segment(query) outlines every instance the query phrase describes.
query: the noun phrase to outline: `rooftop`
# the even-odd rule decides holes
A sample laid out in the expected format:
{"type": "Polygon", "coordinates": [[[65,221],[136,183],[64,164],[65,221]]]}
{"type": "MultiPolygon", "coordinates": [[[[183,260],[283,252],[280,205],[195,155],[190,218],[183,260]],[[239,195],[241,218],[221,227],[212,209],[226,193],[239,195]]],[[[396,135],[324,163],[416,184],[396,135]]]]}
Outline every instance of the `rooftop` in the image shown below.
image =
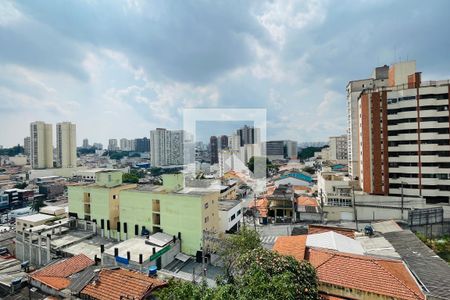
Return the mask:
{"type": "Polygon", "coordinates": [[[308,226],[308,233],[311,234],[333,231],[351,238],[354,238],[355,234],[355,230],[349,228],[337,227],[338,226],[322,225],[311,224],[309,225],[308,226]]]}
{"type": "Polygon", "coordinates": [[[401,231],[394,231],[385,233],[384,236],[393,246],[414,274],[426,288],[432,296],[442,299],[450,299],[450,266],[417,238],[415,234],[408,230],[403,230],[401,231]]]}
{"type": "Polygon", "coordinates": [[[425,299],[417,283],[402,261],[398,260],[379,259],[374,257],[344,253],[339,253],[335,251],[315,248],[311,248],[307,250],[306,258],[316,269],[318,277],[320,282],[373,293],[397,299],[425,299]]]}
{"type": "Polygon", "coordinates": [[[332,231],[320,233],[314,234],[308,234],[306,241],[306,247],[314,247],[330,249],[335,250],[341,252],[357,254],[364,255],[364,250],[360,243],[360,242],[341,234],[332,231]]]}
{"type": "Polygon", "coordinates": [[[299,235],[297,236],[282,236],[278,237],[273,247],[273,250],[283,255],[292,256],[298,260],[303,260],[304,258],[306,247],[306,243],[307,235],[299,235]]]}
{"type": "Polygon", "coordinates": [[[132,238],[117,244],[110,248],[105,250],[105,254],[109,255],[114,256],[114,248],[117,248],[119,252],[119,256],[123,257],[127,257],[127,252],[130,251],[130,260],[135,262],[139,262],[139,254],[143,255],[144,259],[150,257],[153,253],[153,247],[157,253],[159,251],[164,247],[160,247],[155,245],[150,245],[146,243],[147,239],[143,238],[132,238]]]}
{"type": "Polygon", "coordinates": [[[241,201],[237,200],[219,200],[218,205],[218,209],[224,211],[228,211],[235,207],[239,205],[241,205],[241,201]]]}
{"type": "Polygon", "coordinates": [[[17,216],[16,221],[29,222],[39,222],[51,220],[55,218],[55,217],[50,215],[38,213],[36,214],[30,215],[28,216],[18,217],[17,216]]]}
{"type": "Polygon", "coordinates": [[[138,272],[122,269],[102,269],[98,275],[98,279],[94,279],[94,281],[83,288],[81,294],[97,299],[111,300],[122,299],[143,299],[151,293],[155,289],[166,285],[167,283],[161,280],[147,276],[138,272]]]}
{"type": "Polygon", "coordinates": [[[30,275],[31,278],[40,282],[52,288],[57,290],[61,290],[69,286],[70,282],[70,276],[81,271],[90,266],[94,264],[94,261],[90,259],[86,256],[82,254],[80,254],[67,259],[63,260],[49,265],[43,268],[38,270],[30,275]]]}

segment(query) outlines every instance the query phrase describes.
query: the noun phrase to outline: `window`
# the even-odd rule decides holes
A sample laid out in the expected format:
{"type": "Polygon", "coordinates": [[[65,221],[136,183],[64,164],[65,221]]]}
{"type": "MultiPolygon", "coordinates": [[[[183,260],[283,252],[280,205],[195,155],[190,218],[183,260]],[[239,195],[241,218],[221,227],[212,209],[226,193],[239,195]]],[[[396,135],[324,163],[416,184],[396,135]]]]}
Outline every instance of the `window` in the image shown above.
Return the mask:
{"type": "Polygon", "coordinates": [[[208,203],[207,201],[204,205],[204,208],[207,209],[208,207],[208,203]]]}
{"type": "Polygon", "coordinates": [[[205,223],[208,223],[209,221],[209,217],[206,217],[204,220],[205,223]]]}
{"type": "Polygon", "coordinates": [[[113,195],[113,199],[117,199],[117,195],[113,195]]]}

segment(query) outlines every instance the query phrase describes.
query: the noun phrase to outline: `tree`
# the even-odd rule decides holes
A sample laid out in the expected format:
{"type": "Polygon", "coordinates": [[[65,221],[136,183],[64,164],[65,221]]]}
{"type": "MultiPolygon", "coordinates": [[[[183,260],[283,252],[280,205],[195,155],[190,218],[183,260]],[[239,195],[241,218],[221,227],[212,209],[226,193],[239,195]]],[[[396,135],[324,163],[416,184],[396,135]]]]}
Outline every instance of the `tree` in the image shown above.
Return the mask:
{"type": "Polygon", "coordinates": [[[163,172],[162,168],[158,167],[152,167],[150,170],[150,171],[153,177],[154,176],[160,176],[163,172]]]}
{"type": "Polygon", "coordinates": [[[242,299],[269,299],[273,300],[284,299],[298,299],[309,300],[318,299],[317,279],[314,267],[306,261],[298,261],[290,256],[284,256],[263,248],[257,232],[243,227],[238,234],[227,237],[221,245],[222,249],[219,253],[230,274],[228,280],[218,280],[217,288],[208,288],[204,282],[198,285],[192,282],[170,281],[169,286],[157,292],[157,297],[161,299],[223,299],[227,300],[242,299]]]}
{"type": "Polygon", "coordinates": [[[314,168],[309,166],[305,166],[303,169],[304,172],[311,174],[315,174],[315,170],[314,168]]]}
{"type": "Polygon", "coordinates": [[[15,183],[14,188],[20,189],[24,189],[29,185],[25,182],[21,182],[16,184],[15,183]]]}
{"type": "Polygon", "coordinates": [[[122,179],[123,183],[138,183],[139,181],[139,177],[137,175],[128,173],[123,173],[122,175],[122,179]]]}
{"type": "Polygon", "coordinates": [[[324,148],[329,146],[324,146],[322,147],[307,147],[303,149],[298,153],[299,159],[304,160],[309,158],[314,157],[314,153],[317,152],[321,151],[324,148]]]}
{"type": "Polygon", "coordinates": [[[36,212],[39,212],[40,208],[44,207],[47,205],[43,202],[45,201],[41,198],[37,198],[39,199],[35,199],[32,204],[32,210],[36,212]]]}
{"type": "Polygon", "coordinates": [[[266,168],[266,176],[271,176],[278,171],[278,168],[274,165],[272,163],[268,158],[257,156],[252,156],[247,164],[248,169],[253,173],[255,173],[255,166],[264,164],[264,159],[266,162],[265,161],[266,168]]]}
{"type": "Polygon", "coordinates": [[[284,256],[269,250],[260,248],[252,251],[249,251],[240,256],[237,266],[237,268],[242,275],[236,281],[238,286],[237,289],[240,293],[245,292],[243,299],[251,299],[251,297],[258,299],[303,299],[308,300],[317,299],[318,295],[317,280],[315,269],[308,261],[298,261],[294,258],[290,256],[284,256]]]}
{"type": "Polygon", "coordinates": [[[13,156],[17,155],[18,154],[24,153],[24,148],[22,146],[18,145],[11,148],[6,148],[0,149],[0,155],[13,156]]]}
{"type": "Polygon", "coordinates": [[[223,282],[229,283],[234,281],[234,275],[235,267],[241,254],[243,253],[250,252],[254,250],[262,247],[259,235],[255,230],[249,228],[244,226],[240,230],[237,234],[227,236],[221,244],[221,248],[219,249],[218,253],[221,258],[225,271],[223,282]]]}

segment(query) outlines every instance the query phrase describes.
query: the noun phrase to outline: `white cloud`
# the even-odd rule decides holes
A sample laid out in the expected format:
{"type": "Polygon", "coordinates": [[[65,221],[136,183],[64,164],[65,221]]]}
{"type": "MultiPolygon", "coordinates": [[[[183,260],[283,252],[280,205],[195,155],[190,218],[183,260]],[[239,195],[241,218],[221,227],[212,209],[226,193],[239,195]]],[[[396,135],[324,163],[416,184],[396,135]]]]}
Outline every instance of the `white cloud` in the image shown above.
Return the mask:
{"type": "Polygon", "coordinates": [[[4,0],[5,1],[0,1],[0,26],[8,26],[12,25],[17,22],[23,17],[19,10],[17,10],[12,1],[4,0]]]}

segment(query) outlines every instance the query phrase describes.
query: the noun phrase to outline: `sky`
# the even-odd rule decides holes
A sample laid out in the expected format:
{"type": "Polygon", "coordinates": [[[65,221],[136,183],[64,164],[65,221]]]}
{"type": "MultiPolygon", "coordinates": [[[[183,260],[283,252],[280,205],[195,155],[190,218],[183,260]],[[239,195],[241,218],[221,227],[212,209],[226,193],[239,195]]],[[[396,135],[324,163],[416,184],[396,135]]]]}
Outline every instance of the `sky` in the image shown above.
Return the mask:
{"type": "Polygon", "coordinates": [[[29,123],[38,120],[54,124],[63,121],[76,122],[78,145],[84,138],[105,144],[109,138],[132,138],[149,136],[149,131],[157,127],[181,129],[183,108],[267,108],[267,139],[291,139],[301,142],[326,140],[330,136],[346,133],[346,88],[347,81],[369,77],[374,67],[408,59],[415,59],[424,79],[450,79],[450,1],[373,0],[231,1],[175,1],[167,0],[91,1],[7,1],[0,1],[0,145],[9,146],[19,143],[29,134],[29,123]]]}

